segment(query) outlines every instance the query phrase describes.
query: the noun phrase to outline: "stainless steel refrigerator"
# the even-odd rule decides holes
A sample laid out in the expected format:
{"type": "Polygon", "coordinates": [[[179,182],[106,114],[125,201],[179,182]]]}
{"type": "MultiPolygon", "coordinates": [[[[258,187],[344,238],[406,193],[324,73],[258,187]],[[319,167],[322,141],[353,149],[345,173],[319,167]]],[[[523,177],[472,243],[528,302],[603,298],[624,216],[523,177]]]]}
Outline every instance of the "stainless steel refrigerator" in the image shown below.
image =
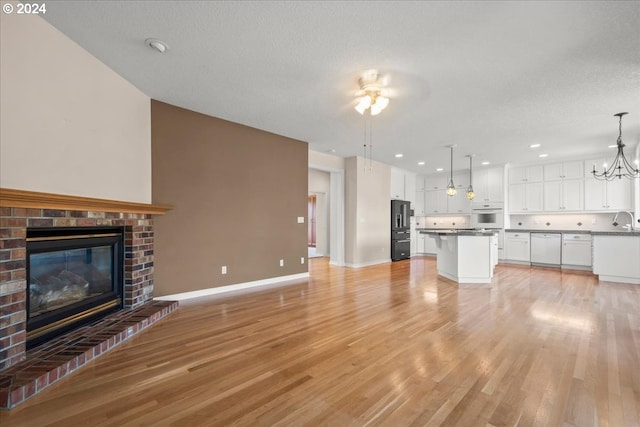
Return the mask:
{"type": "Polygon", "coordinates": [[[392,261],[396,261],[410,258],[410,201],[395,200],[391,200],[391,257],[392,261]]]}

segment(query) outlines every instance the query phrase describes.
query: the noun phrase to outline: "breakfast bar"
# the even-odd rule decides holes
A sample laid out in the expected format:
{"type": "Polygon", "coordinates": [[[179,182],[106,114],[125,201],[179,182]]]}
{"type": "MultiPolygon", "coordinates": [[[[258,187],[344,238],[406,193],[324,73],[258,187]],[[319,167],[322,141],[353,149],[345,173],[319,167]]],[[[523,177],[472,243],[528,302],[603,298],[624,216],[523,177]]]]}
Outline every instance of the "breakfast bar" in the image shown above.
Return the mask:
{"type": "Polygon", "coordinates": [[[436,240],[437,271],[439,275],[460,284],[484,284],[491,283],[495,266],[498,260],[497,232],[481,230],[421,230],[420,233],[425,234],[436,240]]]}

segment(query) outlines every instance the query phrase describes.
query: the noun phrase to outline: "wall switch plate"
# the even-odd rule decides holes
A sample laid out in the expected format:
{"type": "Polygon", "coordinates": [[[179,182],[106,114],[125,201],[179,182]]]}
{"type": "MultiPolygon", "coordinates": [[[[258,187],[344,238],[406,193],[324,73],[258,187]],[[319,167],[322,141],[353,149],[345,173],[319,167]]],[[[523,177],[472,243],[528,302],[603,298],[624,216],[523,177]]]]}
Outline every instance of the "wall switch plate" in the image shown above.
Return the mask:
{"type": "Polygon", "coordinates": [[[304,217],[297,217],[297,223],[301,224],[304,223],[304,217]]]}
{"type": "Polygon", "coordinates": [[[279,261],[280,267],[283,267],[284,265],[284,260],[282,259],[279,261]]]}
{"type": "Polygon", "coordinates": [[[597,224],[597,220],[595,218],[593,219],[592,219],[591,223],[592,225],[596,225],[597,224]]]}
{"type": "Polygon", "coordinates": [[[301,257],[300,262],[302,264],[306,263],[305,262],[305,258],[303,257],[301,257]]]}
{"type": "Polygon", "coordinates": [[[227,266],[222,266],[221,269],[221,274],[227,274],[227,266]]]}

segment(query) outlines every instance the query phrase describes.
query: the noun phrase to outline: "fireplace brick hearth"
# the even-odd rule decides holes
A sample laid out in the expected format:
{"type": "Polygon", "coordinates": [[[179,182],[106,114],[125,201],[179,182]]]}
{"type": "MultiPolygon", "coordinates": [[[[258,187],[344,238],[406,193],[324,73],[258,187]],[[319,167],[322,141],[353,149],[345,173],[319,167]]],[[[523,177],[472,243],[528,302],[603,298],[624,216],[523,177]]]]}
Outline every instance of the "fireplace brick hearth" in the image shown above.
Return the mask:
{"type": "MultiPolygon", "coordinates": [[[[27,305],[26,246],[27,228],[78,227],[96,227],[115,226],[124,227],[124,267],[123,300],[124,312],[153,305],[153,215],[162,214],[172,208],[168,206],[151,205],[39,193],[5,189],[0,189],[0,376],[12,367],[27,362],[26,339],[27,305]]],[[[155,319],[169,313],[172,309],[163,310],[161,315],[149,314],[155,319]]],[[[119,339],[108,337],[106,347],[111,347],[109,341],[119,339]]],[[[61,370],[55,368],[56,377],[60,376],[61,370]]],[[[122,337],[118,331],[114,336],[122,337]]],[[[145,327],[150,322],[144,321],[145,327]]],[[[31,386],[25,385],[27,391],[31,386]]]]}

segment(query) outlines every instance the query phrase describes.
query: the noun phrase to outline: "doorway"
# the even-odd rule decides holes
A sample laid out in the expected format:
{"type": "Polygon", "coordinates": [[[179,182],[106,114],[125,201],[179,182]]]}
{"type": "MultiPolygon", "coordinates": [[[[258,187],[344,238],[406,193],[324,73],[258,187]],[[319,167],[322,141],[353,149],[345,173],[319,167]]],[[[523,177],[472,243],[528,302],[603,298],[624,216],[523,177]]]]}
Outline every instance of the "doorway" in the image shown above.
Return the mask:
{"type": "Polygon", "coordinates": [[[317,232],[316,228],[317,224],[317,200],[316,195],[308,195],[308,247],[312,248],[316,248],[316,244],[317,232]]]}

